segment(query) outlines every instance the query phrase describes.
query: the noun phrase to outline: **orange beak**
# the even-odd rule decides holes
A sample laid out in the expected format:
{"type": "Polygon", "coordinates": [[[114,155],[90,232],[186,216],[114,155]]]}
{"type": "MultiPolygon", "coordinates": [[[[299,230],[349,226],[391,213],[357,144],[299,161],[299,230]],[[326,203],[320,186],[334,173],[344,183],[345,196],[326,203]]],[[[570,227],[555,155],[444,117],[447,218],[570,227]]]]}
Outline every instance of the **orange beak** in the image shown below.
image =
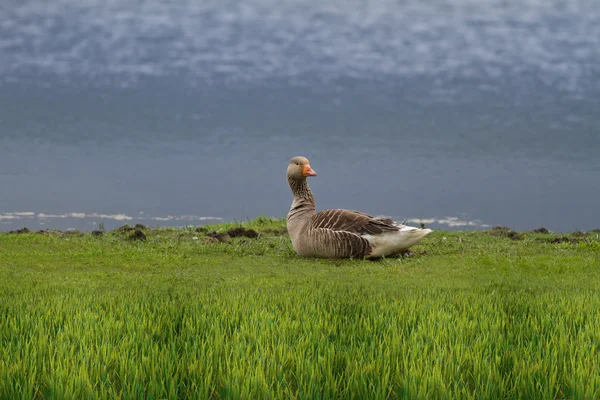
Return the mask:
{"type": "Polygon", "coordinates": [[[306,164],[303,168],[303,173],[302,171],[303,176],[317,176],[317,173],[311,168],[309,164],[306,164]]]}

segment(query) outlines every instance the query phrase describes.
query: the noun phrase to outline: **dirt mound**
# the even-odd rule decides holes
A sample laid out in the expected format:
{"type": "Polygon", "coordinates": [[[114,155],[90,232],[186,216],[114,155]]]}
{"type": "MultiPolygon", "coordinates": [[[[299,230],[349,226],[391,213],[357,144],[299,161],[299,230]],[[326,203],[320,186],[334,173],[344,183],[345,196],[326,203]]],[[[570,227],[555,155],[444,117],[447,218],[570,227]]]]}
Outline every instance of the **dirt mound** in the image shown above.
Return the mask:
{"type": "Polygon", "coordinates": [[[241,227],[236,227],[238,228],[233,228],[228,230],[227,233],[230,237],[241,237],[254,238],[258,237],[258,233],[254,230],[252,229],[248,229],[241,227]]]}
{"type": "Polygon", "coordinates": [[[516,240],[522,240],[524,237],[524,235],[520,233],[516,232],[509,228],[504,226],[497,226],[493,228],[491,229],[493,230],[488,231],[490,235],[511,238],[509,239],[516,240]]]}
{"type": "Polygon", "coordinates": [[[7,232],[10,234],[24,234],[32,232],[26,227],[23,227],[25,228],[7,232]]]}
{"type": "Polygon", "coordinates": [[[214,239],[210,242],[227,242],[230,238],[230,236],[229,235],[225,233],[221,233],[214,231],[213,232],[209,232],[207,235],[209,238],[214,239]]]}
{"type": "Polygon", "coordinates": [[[550,232],[547,228],[541,227],[536,229],[535,228],[532,232],[534,233],[543,234],[549,234],[550,232]]]}
{"type": "Polygon", "coordinates": [[[144,241],[146,240],[146,236],[142,230],[138,229],[136,229],[134,233],[130,236],[129,235],[129,240],[137,241],[139,240],[144,241]]]}

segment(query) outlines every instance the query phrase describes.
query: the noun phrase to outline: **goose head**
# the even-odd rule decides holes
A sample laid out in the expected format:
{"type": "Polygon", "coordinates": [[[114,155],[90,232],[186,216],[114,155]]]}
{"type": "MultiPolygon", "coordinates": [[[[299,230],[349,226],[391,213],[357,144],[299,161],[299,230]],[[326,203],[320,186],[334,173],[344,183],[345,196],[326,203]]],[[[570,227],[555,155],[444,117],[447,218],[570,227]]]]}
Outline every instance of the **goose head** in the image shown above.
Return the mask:
{"type": "Polygon", "coordinates": [[[305,180],[309,176],[317,176],[317,174],[311,167],[308,159],[302,156],[298,156],[291,159],[287,169],[287,176],[288,180],[305,180]]]}

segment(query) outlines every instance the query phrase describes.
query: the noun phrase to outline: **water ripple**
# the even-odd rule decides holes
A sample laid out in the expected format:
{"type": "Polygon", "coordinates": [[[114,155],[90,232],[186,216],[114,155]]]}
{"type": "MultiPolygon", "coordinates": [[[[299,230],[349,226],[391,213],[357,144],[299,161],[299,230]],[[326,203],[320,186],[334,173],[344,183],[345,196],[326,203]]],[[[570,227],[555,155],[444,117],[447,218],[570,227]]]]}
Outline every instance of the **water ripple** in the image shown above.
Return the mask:
{"type": "Polygon", "coordinates": [[[591,0],[558,1],[528,0],[516,2],[460,0],[408,1],[400,3],[391,0],[347,1],[290,0],[281,2],[273,0],[182,2],[175,4],[154,0],[144,1],[59,0],[51,3],[41,0],[4,2],[0,7],[0,74],[5,82],[49,74],[64,78],[78,76],[98,84],[114,82],[127,86],[142,77],[184,76],[191,81],[260,82],[275,79],[284,79],[298,83],[350,78],[386,79],[429,75],[442,83],[454,80],[479,78],[499,82],[527,73],[566,92],[578,92],[598,88],[598,82],[600,59],[600,8],[591,0]]]}

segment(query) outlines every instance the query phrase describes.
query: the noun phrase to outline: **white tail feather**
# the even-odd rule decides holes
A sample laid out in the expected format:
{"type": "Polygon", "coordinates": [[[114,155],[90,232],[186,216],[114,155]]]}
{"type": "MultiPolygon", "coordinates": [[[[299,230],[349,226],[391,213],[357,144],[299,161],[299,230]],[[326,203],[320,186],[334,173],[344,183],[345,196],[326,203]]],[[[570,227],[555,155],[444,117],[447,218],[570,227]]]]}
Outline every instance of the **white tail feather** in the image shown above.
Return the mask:
{"type": "Polygon", "coordinates": [[[430,229],[421,229],[405,225],[401,225],[399,231],[392,232],[388,232],[378,235],[361,235],[371,243],[372,251],[369,257],[375,258],[390,255],[397,254],[408,249],[422,240],[427,235],[433,231],[430,229]]]}

